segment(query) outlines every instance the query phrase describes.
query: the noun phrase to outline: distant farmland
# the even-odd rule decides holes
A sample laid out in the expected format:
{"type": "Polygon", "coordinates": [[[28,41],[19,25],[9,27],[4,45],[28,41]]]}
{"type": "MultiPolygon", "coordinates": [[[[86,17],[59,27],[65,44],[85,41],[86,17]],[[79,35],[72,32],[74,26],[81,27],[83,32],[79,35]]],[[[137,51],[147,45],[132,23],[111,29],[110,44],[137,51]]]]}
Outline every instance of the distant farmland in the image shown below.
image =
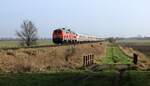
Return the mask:
{"type": "Polygon", "coordinates": [[[150,45],[150,40],[140,39],[142,40],[134,39],[125,39],[123,40],[117,40],[118,43],[123,44],[127,44],[140,45],[150,45]]]}
{"type": "Polygon", "coordinates": [[[134,49],[135,50],[137,50],[143,53],[147,56],[150,57],[150,45],[138,44],[139,45],[129,44],[125,43],[127,44],[123,44],[123,46],[130,47],[134,49]]]}
{"type": "MultiPolygon", "coordinates": [[[[20,45],[19,46],[19,41],[0,41],[0,48],[10,48],[19,47],[20,45]]],[[[37,43],[37,45],[52,45],[53,44],[52,40],[38,40],[37,43]]]]}
{"type": "Polygon", "coordinates": [[[150,40],[122,40],[117,42],[123,46],[130,47],[143,53],[147,56],[150,57],[150,40]]]}

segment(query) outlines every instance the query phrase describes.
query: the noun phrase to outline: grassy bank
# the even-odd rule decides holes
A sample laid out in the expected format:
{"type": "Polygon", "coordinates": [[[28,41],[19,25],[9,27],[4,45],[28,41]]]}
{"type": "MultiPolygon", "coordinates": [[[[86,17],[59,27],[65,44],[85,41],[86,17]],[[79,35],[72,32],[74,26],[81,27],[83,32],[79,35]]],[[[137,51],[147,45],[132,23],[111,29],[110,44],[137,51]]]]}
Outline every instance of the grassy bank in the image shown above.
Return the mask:
{"type": "MultiPolygon", "coordinates": [[[[104,72],[99,72],[95,73],[91,72],[74,72],[56,73],[50,73],[44,74],[46,73],[28,74],[1,74],[0,77],[0,86],[115,86],[116,82],[117,78],[117,73],[113,71],[109,72],[108,72],[102,71],[104,72]]],[[[143,72],[131,71],[127,71],[129,72],[125,72],[122,79],[118,82],[117,80],[117,82],[119,85],[120,86],[149,86],[150,84],[150,72],[143,72]]]]}

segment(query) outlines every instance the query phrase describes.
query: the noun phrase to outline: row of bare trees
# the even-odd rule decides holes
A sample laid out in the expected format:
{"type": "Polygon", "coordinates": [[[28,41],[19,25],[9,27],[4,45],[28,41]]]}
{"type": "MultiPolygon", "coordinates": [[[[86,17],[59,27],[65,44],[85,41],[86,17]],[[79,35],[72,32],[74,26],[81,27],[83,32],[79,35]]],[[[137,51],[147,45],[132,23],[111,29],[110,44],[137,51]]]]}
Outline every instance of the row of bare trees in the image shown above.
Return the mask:
{"type": "Polygon", "coordinates": [[[21,25],[21,30],[20,31],[16,31],[16,33],[20,40],[19,43],[20,41],[21,46],[28,47],[32,46],[37,44],[37,38],[38,40],[37,34],[38,30],[37,32],[37,28],[34,24],[34,23],[28,20],[24,20],[22,24],[21,25]]]}

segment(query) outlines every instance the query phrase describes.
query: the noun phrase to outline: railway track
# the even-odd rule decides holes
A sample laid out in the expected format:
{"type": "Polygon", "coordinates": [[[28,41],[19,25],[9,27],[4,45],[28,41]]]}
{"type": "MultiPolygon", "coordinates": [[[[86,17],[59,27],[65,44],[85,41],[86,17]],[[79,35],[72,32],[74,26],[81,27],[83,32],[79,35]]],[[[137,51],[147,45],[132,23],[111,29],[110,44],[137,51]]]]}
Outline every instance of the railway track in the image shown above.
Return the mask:
{"type": "Polygon", "coordinates": [[[51,47],[56,47],[63,46],[76,45],[85,44],[89,44],[98,43],[102,41],[97,41],[99,42],[87,42],[79,43],[65,44],[61,44],[47,45],[42,45],[38,46],[24,47],[16,47],[4,48],[0,48],[2,50],[11,50],[9,49],[14,50],[15,50],[23,48],[25,49],[32,48],[44,48],[48,47],[46,48],[51,47]]]}

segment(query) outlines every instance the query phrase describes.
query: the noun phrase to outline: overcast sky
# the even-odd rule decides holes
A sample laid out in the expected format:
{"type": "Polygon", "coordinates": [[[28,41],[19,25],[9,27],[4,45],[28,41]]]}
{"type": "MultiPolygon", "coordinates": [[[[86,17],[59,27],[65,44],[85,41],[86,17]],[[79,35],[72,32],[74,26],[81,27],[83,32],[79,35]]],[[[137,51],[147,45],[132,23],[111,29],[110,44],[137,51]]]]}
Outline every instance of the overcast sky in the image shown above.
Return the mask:
{"type": "Polygon", "coordinates": [[[150,0],[0,0],[0,37],[15,37],[15,32],[16,30],[20,30],[20,24],[21,24],[23,20],[31,20],[38,28],[40,38],[41,37],[47,37],[47,38],[51,37],[51,34],[53,30],[60,27],[64,27],[69,28],[76,32],[84,34],[90,34],[99,36],[104,37],[115,36],[121,36],[119,37],[125,36],[125,37],[141,35],[146,36],[150,36],[150,0]]]}

